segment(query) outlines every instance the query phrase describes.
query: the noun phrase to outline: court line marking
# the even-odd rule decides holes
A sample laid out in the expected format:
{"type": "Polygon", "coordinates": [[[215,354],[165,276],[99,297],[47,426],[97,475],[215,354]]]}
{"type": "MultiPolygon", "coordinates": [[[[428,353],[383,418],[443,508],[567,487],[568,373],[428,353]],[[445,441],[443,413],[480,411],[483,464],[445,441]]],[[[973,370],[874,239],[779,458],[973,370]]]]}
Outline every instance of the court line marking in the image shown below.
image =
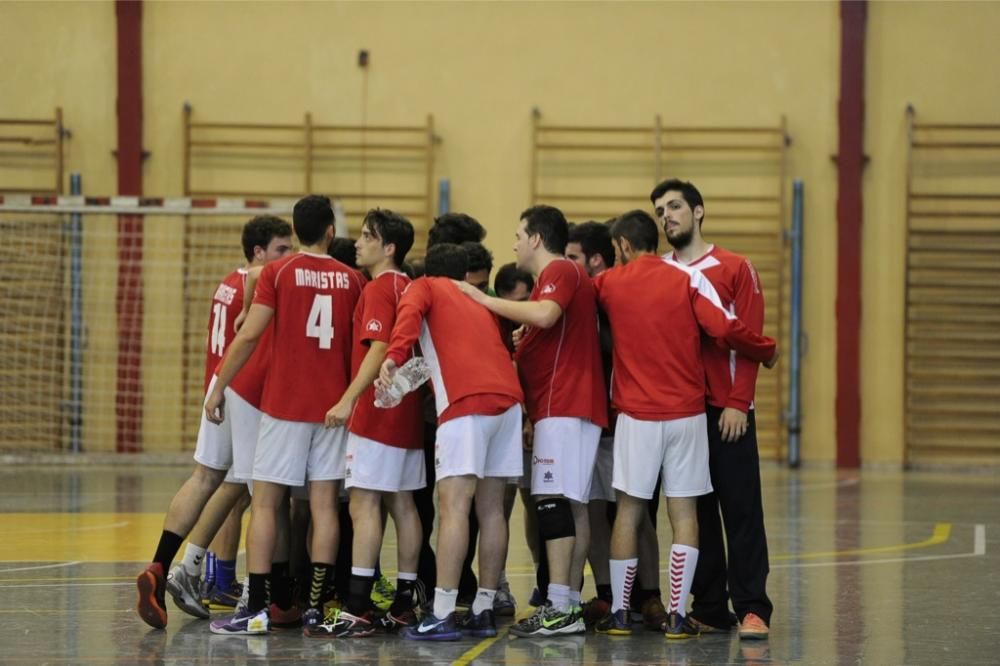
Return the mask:
{"type": "Polygon", "coordinates": [[[30,571],[57,568],[67,567],[83,563],[81,561],[72,561],[68,562],[62,562],[51,564],[30,566],[0,570],[0,574],[24,571],[30,571]]]}
{"type": "Polygon", "coordinates": [[[952,527],[951,523],[936,523],[931,537],[919,542],[878,547],[862,548],[821,552],[794,553],[771,556],[770,561],[800,560],[812,559],[893,552],[925,548],[945,543],[950,539],[952,527]]]}
{"type": "Polygon", "coordinates": [[[485,639],[464,653],[452,662],[452,666],[465,666],[471,663],[483,652],[507,634],[508,628],[504,627],[496,636],[485,639]]]}

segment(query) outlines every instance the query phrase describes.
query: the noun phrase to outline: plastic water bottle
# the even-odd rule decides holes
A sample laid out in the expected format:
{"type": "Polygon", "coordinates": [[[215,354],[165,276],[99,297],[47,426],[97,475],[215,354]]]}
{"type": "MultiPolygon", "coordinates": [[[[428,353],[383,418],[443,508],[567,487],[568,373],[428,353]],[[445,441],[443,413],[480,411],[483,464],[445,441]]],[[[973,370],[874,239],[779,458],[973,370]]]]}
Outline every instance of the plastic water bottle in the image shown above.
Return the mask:
{"type": "Polygon", "coordinates": [[[405,395],[415,390],[430,378],[430,369],[424,358],[419,356],[414,356],[396,371],[391,384],[386,387],[376,387],[374,406],[385,409],[392,408],[399,405],[405,395]]]}

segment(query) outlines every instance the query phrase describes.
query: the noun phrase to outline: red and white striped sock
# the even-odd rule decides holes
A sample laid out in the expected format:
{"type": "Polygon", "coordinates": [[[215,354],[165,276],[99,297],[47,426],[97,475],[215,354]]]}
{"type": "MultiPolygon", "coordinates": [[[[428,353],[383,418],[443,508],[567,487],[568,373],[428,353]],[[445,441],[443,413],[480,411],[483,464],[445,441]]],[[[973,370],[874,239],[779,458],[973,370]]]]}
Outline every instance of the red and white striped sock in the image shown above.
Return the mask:
{"type": "Polygon", "coordinates": [[[621,560],[610,559],[611,584],[613,596],[612,613],[627,608],[637,574],[637,558],[621,560]]]}
{"type": "Polygon", "coordinates": [[[674,543],[671,548],[669,567],[669,597],[668,612],[676,612],[686,616],[687,602],[693,580],[698,557],[698,549],[693,547],[674,543]]]}

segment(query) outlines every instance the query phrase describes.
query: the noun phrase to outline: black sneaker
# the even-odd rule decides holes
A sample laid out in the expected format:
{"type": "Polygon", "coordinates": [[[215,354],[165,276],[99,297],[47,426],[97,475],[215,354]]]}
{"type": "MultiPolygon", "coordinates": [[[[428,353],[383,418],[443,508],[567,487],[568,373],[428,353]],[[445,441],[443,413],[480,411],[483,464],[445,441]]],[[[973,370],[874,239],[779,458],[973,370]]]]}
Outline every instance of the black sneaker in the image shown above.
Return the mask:
{"type": "Polygon", "coordinates": [[[494,613],[493,609],[487,609],[477,614],[473,614],[471,608],[468,612],[460,617],[457,622],[458,627],[464,636],[481,637],[492,637],[497,635],[497,631],[494,613]]]}
{"type": "Polygon", "coordinates": [[[676,612],[670,612],[668,616],[667,626],[664,634],[667,639],[685,639],[697,637],[700,633],[698,627],[688,618],[676,612]]]}
{"type": "Polygon", "coordinates": [[[631,636],[632,630],[629,612],[627,609],[619,609],[618,611],[610,612],[595,625],[595,632],[616,636],[631,636]]]}
{"type": "Polygon", "coordinates": [[[395,633],[404,628],[410,626],[415,626],[418,622],[416,608],[407,609],[401,612],[394,612],[391,608],[388,612],[377,620],[375,624],[378,631],[384,633],[395,633]]]}
{"type": "Polygon", "coordinates": [[[534,614],[510,627],[510,633],[518,637],[567,635],[585,633],[586,629],[581,608],[576,608],[561,612],[550,605],[544,605],[537,608],[534,614]]]}

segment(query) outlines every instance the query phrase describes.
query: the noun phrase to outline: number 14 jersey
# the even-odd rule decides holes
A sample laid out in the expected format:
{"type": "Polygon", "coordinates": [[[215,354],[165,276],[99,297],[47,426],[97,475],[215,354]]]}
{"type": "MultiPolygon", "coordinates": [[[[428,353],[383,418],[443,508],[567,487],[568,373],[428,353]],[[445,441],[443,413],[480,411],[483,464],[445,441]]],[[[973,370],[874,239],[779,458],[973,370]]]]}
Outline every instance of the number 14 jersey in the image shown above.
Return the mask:
{"type": "Polygon", "coordinates": [[[273,418],[300,422],[323,423],[327,410],[339,400],[350,381],[352,338],[352,316],[363,286],[358,274],[351,268],[329,256],[302,252],[270,263],[262,271],[257,284],[253,302],[274,309],[271,356],[260,409],[273,418]]]}

